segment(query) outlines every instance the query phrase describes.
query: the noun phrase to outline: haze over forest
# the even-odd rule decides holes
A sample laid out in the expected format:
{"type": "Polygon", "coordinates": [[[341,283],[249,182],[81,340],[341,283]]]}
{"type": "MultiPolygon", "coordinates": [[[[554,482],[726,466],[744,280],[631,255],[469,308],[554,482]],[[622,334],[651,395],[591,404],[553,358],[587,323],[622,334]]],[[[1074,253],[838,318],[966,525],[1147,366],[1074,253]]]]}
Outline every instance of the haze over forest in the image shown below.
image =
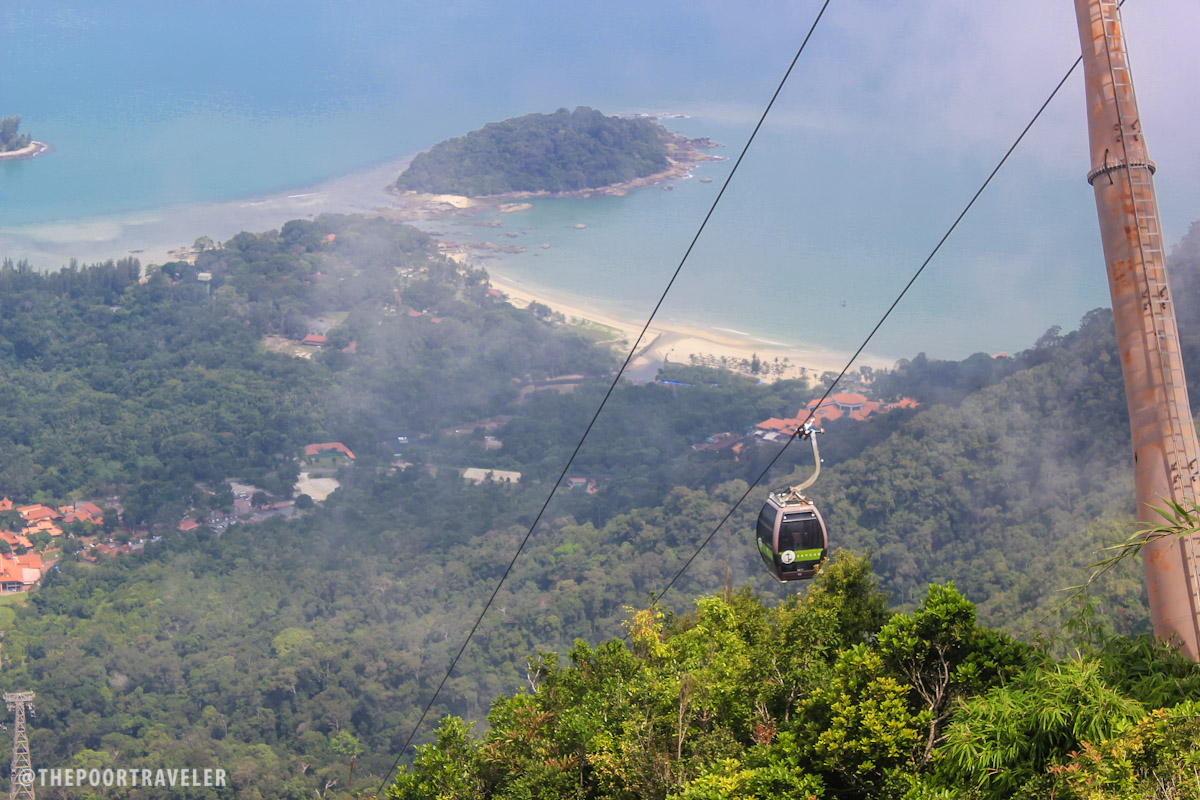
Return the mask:
{"type": "MultiPolygon", "coordinates": [[[[836,375],[822,368],[789,371],[763,347],[726,360],[677,357],[638,380],[613,380],[632,343],[625,331],[544,298],[519,302],[502,290],[501,270],[591,271],[600,283],[619,283],[622,268],[658,285],[649,258],[597,270],[580,253],[695,225],[730,163],[674,162],[682,136],[707,137],[707,119],[641,119],[495,93],[494,71],[521,70],[556,86],[597,87],[615,51],[631,84],[679,52],[704,51],[662,79],[694,103],[746,94],[747,54],[791,37],[769,31],[756,47],[723,54],[717,31],[762,29],[716,5],[546,10],[562,37],[531,45],[527,66],[436,40],[464,8],[413,9],[407,28],[389,6],[371,20],[314,0],[277,20],[294,74],[276,96],[250,69],[243,96],[181,91],[194,116],[170,116],[173,137],[263,154],[257,128],[289,129],[290,109],[337,109],[302,135],[279,137],[281,163],[354,126],[370,92],[399,92],[392,72],[414,37],[437,43],[439,69],[404,81],[408,110],[388,120],[390,137],[418,136],[423,150],[372,190],[412,205],[331,214],[305,191],[285,189],[304,212],[281,224],[227,235],[196,228],[167,259],[124,248],[95,263],[30,259],[22,248],[72,228],[105,243],[115,224],[74,208],[20,225],[5,221],[15,191],[74,163],[72,125],[0,78],[0,94],[55,151],[0,170],[0,622],[3,689],[37,695],[28,735],[33,767],[97,770],[223,769],[227,785],[188,787],[197,798],[504,798],[1200,798],[1200,668],[1151,639],[1141,565],[1132,557],[1089,582],[1098,554],[1135,532],[1128,421],[1111,312],[1099,303],[1041,323],[1012,347],[952,359],[914,349],[885,369],[856,366],[837,387],[838,404],[821,423],[822,475],[812,490],[831,531],[831,555],[814,581],[779,585],[764,572],[752,531],[767,492],[808,476],[807,452],[796,446],[734,507],[782,447],[770,424],[802,415],[836,375]],[[413,97],[446,102],[448,73],[479,74],[480,106],[432,120],[413,97]],[[319,65],[345,105],[308,103],[300,54],[319,65]],[[487,198],[491,195],[590,190],[619,182],[609,197],[487,198]],[[555,73],[546,49],[570,51],[583,29],[599,39],[555,73]],[[665,15],[681,27],[642,52],[634,46],[665,15]],[[343,63],[325,58],[338,37],[362,44],[343,63]],[[446,672],[487,602],[491,604],[452,673],[446,672]],[[665,166],[683,172],[637,189],[665,166]],[[432,699],[413,749],[404,746],[432,699]]],[[[874,234],[917,221],[939,232],[945,209],[880,190],[860,202],[900,208],[854,239],[821,221],[844,216],[856,182],[822,183],[849,154],[808,143],[804,159],[765,158],[747,184],[731,183],[728,225],[759,237],[700,240],[719,306],[777,300],[772,267],[818,275],[785,310],[850,342],[890,287],[844,267],[854,259],[906,265],[925,239],[880,248],[874,234]],[[772,196],[813,194],[798,205],[767,201],[763,172],[798,177],[796,162],[822,163],[772,196]],[[849,252],[823,255],[814,242],[840,237],[849,252]],[[737,205],[740,186],[759,202],[737,205]]],[[[1019,240],[1018,249],[950,250],[946,264],[994,267],[930,275],[946,316],[912,325],[986,327],[1011,287],[1039,271],[1065,287],[1094,254],[1067,252],[1080,216],[1022,227],[1029,188],[999,185],[972,217],[974,241],[1019,240]],[[993,305],[963,290],[989,274],[993,305]]],[[[1200,387],[1200,220],[1171,250],[1170,266],[1192,399],[1200,387]]],[[[51,50],[128,35],[98,10],[69,6],[0,15],[4,32],[41,31],[51,50]]],[[[783,106],[786,128],[857,140],[863,128],[826,104],[838,81],[809,96],[822,113],[783,106]]],[[[992,114],[943,132],[966,137],[956,158],[973,167],[1008,130],[992,114]]],[[[244,12],[229,7],[220,32],[188,12],[151,9],[131,27],[189,20],[214,41],[213,70],[244,12]]],[[[521,14],[472,7],[482,40],[520,36],[521,14]]],[[[1093,288],[1045,289],[1011,316],[1077,307],[1093,288]]],[[[44,797],[157,798],[159,787],[37,788],[44,797]]],[[[975,62],[950,45],[931,75],[948,107],[962,96],[949,65],[975,62]]],[[[213,192],[230,221],[269,202],[225,189],[213,192]]],[[[1062,144],[1052,133],[1013,171],[1024,180],[1062,144]]],[[[144,80],[185,87],[192,67],[175,58],[144,80]]],[[[825,47],[872,34],[836,15],[825,47]]],[[[113,206],[151,231],[167,211],[113,206]]],[[[178,165],[182,201],[206,196],[178,165]]],[[[765,153],[777,157],[796,141],[766,137],[765,153]]],[[[1060,51],[1038,53],[1035,87],[1060,51]]],[[[962,38],[987,26],[961,11],[962,38]]],[[[169,160],[149,149],[147,176],[169,160]]],[[[930,178],[972,172],[956,162],[930,178]]],[[[929,166],[918,153],[901,172],[929,166]]]]}
{"type": "MultiPolygon", "coordinates": [[[[147,538],[144,550],[88,563],[64,548],[55,570],[6,619],[6,680],[38,692],[40,714],[30,744],[48,763],[108,766],[192,761],[231,764],[238,794],[340,796],[348,757],[355,754],[359,781],[380,780],[569,452],[616,364],[610,348],[589,343],[588,332],[514,308],[488,291],[486,272],[455,266],[418,230],[380,220],[330,216],[263,234],[244,234],[187,262],[167,263],[139,284],[133,261],[45,274],[9,264],[0,272],[6,384],[3,481],[16,499],[57,505],[75,496],[120,497],[116,540],[147,538]],[[288,498],[305,443],[342,441],[356,457],[333,466],[340,488],[320,504],[294,502],[297,515],[179,532],[179,520],[219,518],[234,500],[225,478],[253,485],[262,509],[288,498]],[[327,346],[302,359],[263,342],[296,340],[316,317],[340,320],[325,333],[327,346]],[[463,482],[465,466],[521,474],[519,483],[463,482]],[[579,376],[575,391],[536,390],[538,380],[568,373],[579,376]],[[31,400],[52,385],[54,404],[31,400]]],[[[1024,764],[1022,781],[1049,781],[1079,743],[1116,735],[1148,708],[1170,707],[1187,694],[1149,687],[1194,680],[1195,668],[1145,648],[1144,598],[1139,570],[1129,564],[1091,589],[1085,618],[1061,591],[1081,579],[1096,547],[1122,539],[1132,527],[1126,426],[1109,313],[1097,310],[1074,332],[1052,331],[1012,359],[908,360],[860,387],[878,397],[913,397],[918,408],[828,424],[820,497],[840,551],[866,553],[892,608],[941,615],[925,598],[927,584],[950,581],[976,606],[949,596],[957,676],[979,644],[1060,631],[1063,618],[1087,621],[1080,640],[1051,639],[1047,651],[1008,643],[993,678],[955,678],[953,696],[984,698],[1001,674],[1044,694],[1057,670],[1084,670],[1091,703],[1117,691],[1125,710],[1091,733],[1043,732],[1055,745],[1024,764]],[[1137,661],[1147,683],[1129,684],[1130,658],[1137,661]],[[1073,646],[1085,654],[1059,663],[1059,653],[1073,646]]],[[[540,651],[566,652],[577,636],[599,645],[668,580],[777,446],[750,441],[740,454],[691,449],[713,435],[793,412],[821,390],[805,381],[763,383],[731,373],[678,365],[662,374],[672,385],[620,385],[573,470],[601,487],[593,494],[564,487],[434,710],[480,724],[492,699],[526,684],[524,659],[540,651]]],[[[710,773],[763,767],[756,746],[802,742],[813,709],[796,695],[765,700],[762,722],[791,737],[762,739],[752,719],[697,707],[685,759],[664,744],[662,769],[633,759],[614,763],[646,774],[648,796],[700,790],[710,773]]],[[[970,771],[940,771],[867,732],[850,763],[818,743],[780,751],[798,786],[873,797],[908,774],[922,785],[971,780],[970,771]],[[902,754],[878,761],[873,747],[902,754]]],[[[750,585],[765,598],[795,595],[764,576],[748,532],[765,489],[758,489],[676,586],[666,605],[684,615],[698,594],[715,610],[726,586],[750,585]]],[[[857,651],[847,648],[886,617],[876,609],[835,635],[819,664],[807,646],[800,688],[857,651]]],[[[903,742],[922,742],[929,720],[905,681],[889,683],[903,742]]],[[[1200,277],[1200,235],[1194,232],[1174,255],[1182,292],[1200,277]]],[[[580,766],[563,752],[559,767],[526,776],[560,788],[580,766]]],[[[574,743],[589,764],[616,745],[589,737],[574,743]]],[[[1197,353],[1196,319],[1185,318],[1189,359],[1197,353]]],[[[870,680],[919,680],[899,666],[870,680]]],[[[478,777],[500,797],[513,779],[478,777]]],[[[615,791],[585,776],[588,794],[615,791]]],[[[404,783],[400,796],[422,796],[421,784],[404,783]]],[[[701,624],[681,615],[670,631],[701,624]]]]}

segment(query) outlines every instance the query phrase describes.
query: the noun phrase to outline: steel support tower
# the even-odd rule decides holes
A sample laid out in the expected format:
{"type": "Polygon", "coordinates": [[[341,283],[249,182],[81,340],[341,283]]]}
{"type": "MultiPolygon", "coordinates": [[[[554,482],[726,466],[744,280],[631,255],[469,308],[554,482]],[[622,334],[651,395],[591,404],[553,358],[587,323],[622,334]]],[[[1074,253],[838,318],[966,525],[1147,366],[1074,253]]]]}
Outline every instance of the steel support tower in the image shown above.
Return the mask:
{"type": "Polygon", "coordinates": [[[26,730],[26,704],[32,713],[32,704],[35,696],[33,692],[4,693],[3,698],[9,710],[14,711],[14,726],[13,753],[10,777],[9,800],[35,800],[32,764],[26,730]]]}
{"type": "MultiPolygon", "coordinates": [[[[1087,177],[1095,192],[1132,434],[1138,521],[1151,525],[1164,522],[1154,510],[1170,500],[1186,504],[1195,501],[1200,490],[1200,447],[1190,410],[1153,179],[1155,166],[1149,157],[1139,115],[1119,7],[1116,0],[1074,0],[1083,58],[1092,169],[1087,177]]],[[[1177,540],[1163,539],[1146,544],[1142,552],[1150,610],[1156,636],[1177,644],[1183,654],[1200,661],[1200,542],[1195,534],[1177,540]]]]}

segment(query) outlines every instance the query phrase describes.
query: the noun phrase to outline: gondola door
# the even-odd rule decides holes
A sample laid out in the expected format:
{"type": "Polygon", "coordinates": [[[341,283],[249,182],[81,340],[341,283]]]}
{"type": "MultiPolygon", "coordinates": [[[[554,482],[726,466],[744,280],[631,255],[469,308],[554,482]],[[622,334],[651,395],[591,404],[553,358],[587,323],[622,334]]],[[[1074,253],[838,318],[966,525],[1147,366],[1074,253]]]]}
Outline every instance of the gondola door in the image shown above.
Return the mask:
{"type": "Polygon", "coordinates": [[[826,556],[828,543],[824,523],[815,505],[810,502],[786,502],[771,493],[758,518],[756,534],[759,551],[769,571],[780,581],[802,580],[814,577],[819,562],[826,556]]]}

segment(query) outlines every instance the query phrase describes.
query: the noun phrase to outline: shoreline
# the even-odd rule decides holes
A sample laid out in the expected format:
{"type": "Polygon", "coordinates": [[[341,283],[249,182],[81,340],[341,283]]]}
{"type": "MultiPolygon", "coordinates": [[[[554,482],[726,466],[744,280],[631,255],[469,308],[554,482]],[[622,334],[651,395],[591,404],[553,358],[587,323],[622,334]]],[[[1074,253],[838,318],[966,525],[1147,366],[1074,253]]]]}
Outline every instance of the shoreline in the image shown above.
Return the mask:
{"type": "Polygon", "coordinates": [[[483,208],[497,208],[499,213],[507,213],[522,205],[528,207],[527,200],[542,198],[574,198],[621,197],[633,190],[688,178],[696,166],[707,161],[726,161],[726,156],[709,155],[700,151],[719,146],[707,137],[689,138],[676,132],[668,131],[671,135],[668,145],[667,168],[656,173],[622,182],[598,187],[556,192],[546,190],[505,192],[499,194],[475,196],[423,193],[410,190],[397,190],[392,180],[386,187],[387,193],[401,201],[404,207],[415,205],[420,208],[441,204],[450,206],[456,211],[477,210],[483,208]]]}
{"type": "Polygon", "coordinates": [[[35,158],[49,152],[51,148],[48,143],[35,140],[32,140],[29,145],[18,150],[0,152],[0,161],[7,160],[26,160],[35,158]]]}
{"type": "MultiPolygon", "coordinates": [[[[710,328],[686,322],[654,322],[648,327],[625,373],[637,380],[651,381],[659,368],[665,364],[699,365],[724,368],[768,383],[804,377],[816,382],[824,371],[840,372],[849,359],[849,354],[805,345],[763,341],[748,333],[710,328]],[[755,356],[766,369],[757,373],[750,372],[749,366],[755,356]]],[[[517,308],[524,308],[533,302],[538,302],[563,315],[568,323],[577,322],[612,329],[621,337],[610,342],[619,353],[627,354],[646,324],[604,310],[590,307],[585,299],[561,292],[544,290],[489,272],[489,283],[517,308]]],[[[864,354],[854,364],[890,369],[892,360],[864,354]]],[[[471,263],[460,257],[459,262],[471,263]]]]}
{"type": "Polygon", "coordinates": [[[243,231],[260,232],[279,228],[291,219],[309,219],[323,213],[387,214],[394,206],[393,199],[382,187],[408,165],[414,153],[315,183],[296,185],[275,191],[230,199],[201,201],[79,218],[68,218],[0,227],[0,256],[29,261],[38,269],[51,272],[74,261],[84,265],[135,256],[145,265],[171,262],[203,235],[222,242],[243,231]]]}
{"type": "MultiPolygon", "coordinates": [[[[90,218],[35,223],[0,230],[0,255],[31,260],[41,269],[55,269],[74,260],[85,264],[136,256],[145,266],[183,259],[196,239],[204,235],[221,242],[242,231],[256,232],[277,229],[291,219],[310,219],[322,213],[352,213],[376,215],[402,222],[451,220],[486,208],[502,214],[521,210],[540,197],[615,195],[685,177],[695,165],[716,158],[700,152],[695,148],[692,159],[673,159],[668,170],[626,183],[568,193],[513,193],[476,198],[394,191],[391,186],[416,153],[324,181],[266,194],[221,201],[210,201],[90,218]]],[[[723,367],[749,375],[749,365],[755,356],[772,371],[751,375],[767,382],[806,375],[814,380],[827,371],[840,371],[850,355],[816,347],[763,340],[739,331],[719,330],[690,322],[653,322],[626,371],[636,379],[652,380],[659,366],[665,362],[723,367]]],[[[592,305],[589,299],[558,290],[527,285],[489,270],[491,285],[521,308],[536,300],[571,319],[621,332],[626,354],[646,323],[592,305]]],[[[464,244],[435,237],[447,256],[481,268],[464,244]]],[[[864,355],[855,363],[889,368],[893,360],[864,355]]]]}

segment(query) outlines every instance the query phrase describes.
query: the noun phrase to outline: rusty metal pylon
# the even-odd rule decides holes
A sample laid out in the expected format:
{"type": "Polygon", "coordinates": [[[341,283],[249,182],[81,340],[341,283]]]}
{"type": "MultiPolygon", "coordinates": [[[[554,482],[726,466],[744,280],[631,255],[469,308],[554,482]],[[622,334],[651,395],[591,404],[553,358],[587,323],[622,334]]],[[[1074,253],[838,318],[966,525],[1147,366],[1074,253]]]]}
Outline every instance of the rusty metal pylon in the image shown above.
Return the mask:
{"type": "MultiPolygon", "coordinates": [[[[1095,193],[1133,439],[1136,502],[1139,522],[1151,525],[1163,523],[1156,510],[1171,501],[1185,505],[1194,504],[1200,491],[1200,449],[1189,403],[1153,179],[1156,167],[1149,157],[1137,105],[1120,11],[1116,0],[1074,0],[1083,59],[1092,168],[1087,178],[1095,193]]],[[[1189,658],[1200,661],[1200,542],[1192,534],[1177,540],[1165,539],[1149,543],[1141,549],[1148,597],[1155,635],[1177,645],[1189,658]]]]}
{"type": "Polygon", "coordinates": [[[34,787],[34,775],[26,730],[26,705],[33,714],[33,701],[35,696],[33,692],[4,693],[3,697],[9,710],[14,711],[14,726],[13,753],[10,777],[9,800],[35,800],[34,787]]]}

